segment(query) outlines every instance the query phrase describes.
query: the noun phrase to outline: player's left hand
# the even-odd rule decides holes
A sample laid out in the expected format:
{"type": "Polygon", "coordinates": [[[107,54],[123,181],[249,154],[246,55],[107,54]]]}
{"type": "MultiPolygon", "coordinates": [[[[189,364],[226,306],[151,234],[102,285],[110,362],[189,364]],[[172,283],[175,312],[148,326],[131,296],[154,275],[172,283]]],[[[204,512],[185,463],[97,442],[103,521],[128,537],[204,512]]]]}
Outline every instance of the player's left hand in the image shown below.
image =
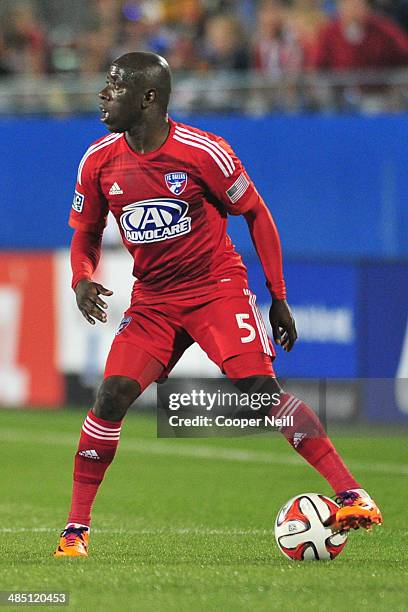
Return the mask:
{"type": "Polygon", "coordinates": [[[284,350],[288,352],[292,349],[297,338],[297,332],[295,322],[289,306],[285,300],[273,300],[269,313],[269,318],[273,333],[275,343],[281,346],[284,350]]]}

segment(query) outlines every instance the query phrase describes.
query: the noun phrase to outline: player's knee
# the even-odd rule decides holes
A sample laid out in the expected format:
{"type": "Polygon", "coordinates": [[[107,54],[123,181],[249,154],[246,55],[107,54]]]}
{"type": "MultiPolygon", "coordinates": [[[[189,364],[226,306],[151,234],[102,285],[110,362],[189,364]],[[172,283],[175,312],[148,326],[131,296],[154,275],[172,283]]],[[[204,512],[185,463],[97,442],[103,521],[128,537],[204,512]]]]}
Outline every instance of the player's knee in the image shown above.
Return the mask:
{"type": "Polygon", "coordinates": [[[257,392],[257,393],[282,394],[282,389],[278,380],[274,377],[259,375],[261,376],[254,376],[231,380],[234,384],[241,392],[249,394],[257,392]]]}
{"type": "MultiPolygon", "coordinates": [[[[260,397],[262,396],[262,402],[261,406],[258,405],[257,411],[257,416],[264,416],[270,413],[271,410],[279,404],[283,391],[277,379],[274,377],[260,375],[237,379],[231,379],[231,380],[240,393],[248,397],[252,406],[254,401],[255,401],[259,404],[260,397]]],[[[244,417],[248,414],[245,412],[244,417]]]]}
{"type": "Polygon", "coordinates": [[[93,411],[96,416],[103,419],[115,421],[121,420],[125,415],[129,407],[137,398],[141,394],[140,386],[138,382],[129,378],[121,376],[113,376],[105,379],[99,389],[93,411]]]}

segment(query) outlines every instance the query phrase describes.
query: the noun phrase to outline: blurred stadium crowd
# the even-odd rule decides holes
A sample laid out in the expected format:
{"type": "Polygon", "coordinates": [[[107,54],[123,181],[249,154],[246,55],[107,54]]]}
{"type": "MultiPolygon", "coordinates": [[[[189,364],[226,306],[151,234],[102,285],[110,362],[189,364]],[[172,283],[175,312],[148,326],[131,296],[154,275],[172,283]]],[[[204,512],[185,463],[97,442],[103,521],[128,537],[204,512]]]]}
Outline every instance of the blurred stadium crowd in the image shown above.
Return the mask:
{"type": "MultiPolygon", "coordinates": [[[[0,0],[0,76],[10,81],[10,77],[78,76],[88,78],[105,71],[112,60],[124,53],[136,50],[153,51],[166,56],[177,78],[210,79],[228,74],[235,89],[242,86],[243,75],[252,74],[251,91],[255,91],[255,110],[262,107],[255,85],[261,77],[269,82],[294,81],[322,71],[336,76],[334,98],[344,97],[344,74],[364,70],[369,77],[359,77],[358,82],[377,95],[384,84],[390,85],[389,71],[400,71],[408,67],[408,0],[108,0],[0,0]]],[[[391,80],[398,92],[395,109],[405,108],[405,90],[401,92],[401,78],[391,80]]],[[[290,107],[292,97],[296,98],[294,105],[299,105],[299,93],[286,89],[284,93],[285,105],[290,107]]],[[[344,98],[357,96],[355,89],[344,98]]],[[[280,107],[275,95],[274,107],[280,107]]],[[[405,72],[404,84],[408,79],[405,72]]]]}
{"type": "Polygon", "coordinates": [[[86,73],[103,72],[112,60],[122,54],[136,49],[161,53],[167,57],[174,71],[246,70],[253,68],[269,76],[300,72],[306,68],[346,69],[394,67],[408,65],[408,2],[404,0],[380,0],[370,3],[365,0],[341,0],[337,3],[320,0],[134,0],[57,0],[15,0],[8,2],[3,0],[0,53],[2,74],[79,72],[86,73]]]}

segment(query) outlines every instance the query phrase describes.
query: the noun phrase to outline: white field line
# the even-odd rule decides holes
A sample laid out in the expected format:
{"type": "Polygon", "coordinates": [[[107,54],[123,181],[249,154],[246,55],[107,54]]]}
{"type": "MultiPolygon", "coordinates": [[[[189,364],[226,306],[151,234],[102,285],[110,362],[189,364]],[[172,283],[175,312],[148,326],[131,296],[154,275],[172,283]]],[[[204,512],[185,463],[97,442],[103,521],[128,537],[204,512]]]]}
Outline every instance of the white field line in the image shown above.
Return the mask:
{"type": "MultiPolygon", "coordinates": [[[[310,469],[309,465],[300,457],[294,454],[290,456],[277,456],[271,452],[233,449],[207,445],[199,443],[192,445],[182,445],[183,440],[179,440],[175,443],[162,440],[149,441],[141,440],[124,440],[119,443],[121,451],[163,456],[185,457],[190,458],[214,460],[223,460],[235,462],[257,463],[310,469]]],[[[23,442],[57,446],[66,445],[75,448],[77,436],[55,432],[30,433],[21,431],[2,429],[0,433],[0,440],[6,442],[23,442]]],[[[404,465],[389,463],[351,461],[347,463],[351,469],[369,472],[408,476],[408,465],[404,465]]]]}
{"type": "MultiPolygon", "coordinates": [[[[125,535],[146,535],[150,536],[169,535],[187,535],[210,536],[270,536],[274,534],[274,529],[233,529],[211,528],[203,526],[202,527],[180,528],[134,529],[111,529],[91,528],[92,533],[114,534],[125,535]]],[[[0,528],[0,533],[54,533],[59,530],[55,527],[34,527],[30,528],[22,527],[8,527],[6,528],[0,528]]]]}

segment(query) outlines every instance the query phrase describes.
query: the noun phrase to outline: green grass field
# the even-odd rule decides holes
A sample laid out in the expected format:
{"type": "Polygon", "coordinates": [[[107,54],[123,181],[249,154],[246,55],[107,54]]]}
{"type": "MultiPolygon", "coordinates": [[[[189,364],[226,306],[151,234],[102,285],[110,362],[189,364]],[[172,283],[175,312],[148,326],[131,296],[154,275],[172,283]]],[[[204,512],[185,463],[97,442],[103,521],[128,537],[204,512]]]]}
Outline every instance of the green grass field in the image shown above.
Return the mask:
{"type": "Polygon", "coordinates": [[[281,610],[408,610],[408,532],[405,507],[408,479],[406,436],[336,437],[337,446],[366,488],[373,492],[384,513],[385,525],[371,534],[353,531],[342,555],[333,562],[292,563],[280,555],[273,538],[273,522],[278,509],[290,496],[309,491],[331,494],[325,482],[304,464],[277,434],[236,439],[156,440],[155,422],[145,416],[129,415],[123,431],[119,452],[105,479],[94,509],[89,559],[54,559],[51,555],[65,521],[70,497],[73,456],[84,412],[46,412],[0,411],[0,459],[1,521],[0,590],[26,590],[69,591],[71,610],[202,611],[223,610],[227,612],[281,610]]]}

